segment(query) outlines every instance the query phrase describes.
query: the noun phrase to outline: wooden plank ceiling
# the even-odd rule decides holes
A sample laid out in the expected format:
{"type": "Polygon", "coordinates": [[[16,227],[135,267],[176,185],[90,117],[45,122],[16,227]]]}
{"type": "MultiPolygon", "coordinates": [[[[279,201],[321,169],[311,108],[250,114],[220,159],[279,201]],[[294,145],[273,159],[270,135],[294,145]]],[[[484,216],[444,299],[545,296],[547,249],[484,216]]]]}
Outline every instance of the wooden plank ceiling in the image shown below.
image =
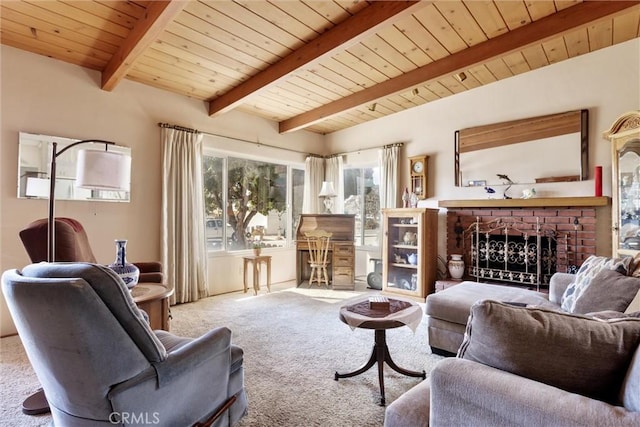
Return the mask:
{"type": "Polygon", "coordinates": [[[306,0],[122,1],[103,0],[89,1],[1,1],[0,37],[4,44],[102,72],[102,90],[113,90],[124,78],[208,102],[211,116],[235,109],[278,122],[281,133],[302,129],[320,133],[329,133],[622,42],[640,37],[640,5],[638,1],[559,1],[531,0],[483,1],[475,0],[417,1],[306,0]]]}

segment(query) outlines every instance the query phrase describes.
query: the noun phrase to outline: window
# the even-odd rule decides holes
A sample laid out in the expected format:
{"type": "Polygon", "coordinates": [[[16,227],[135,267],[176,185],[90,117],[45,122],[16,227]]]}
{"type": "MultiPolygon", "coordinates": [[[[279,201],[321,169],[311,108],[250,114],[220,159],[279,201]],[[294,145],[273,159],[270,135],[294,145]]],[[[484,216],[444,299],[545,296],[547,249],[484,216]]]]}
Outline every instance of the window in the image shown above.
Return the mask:
{"type": "MultiPolygon", "coordinates": [[[[285,246],[289,219],[287,212],[288,192],[295,192],[298,185],[302,191],[303,182],[291,187],[287,186],[289,167],[285,165],[234,157],[220,157],[205,154],[203,164],[205,205],[206,213],[206,232],[207,246],[209,250],[244,250],[250,248],[255,240],[260,240],[264,247],[276,247],[285,246]]],[[[299,174],[293,172],[293,181],[300,180],[299,174]]]]}
{"type": "Polygon", "coordinates": [[[355,244],[361,246],[378,246],[381,220],[379,190],[379,167],[371,167],[369,168],[345,168],[343,173],[344,179],[344,213],[355,215],[355,244]]]}
{"type": "Polygon", "coordinates": [[[302,214],[302,210],[304,193],[304,178],[305,174],[304,169],[300,169],[294,168],[292,171],[292,180],[291,178],[292,187],[290,192],[292,196],[292,200],[291,204],[292,208],[292,234],[296,230],[299,223],[300,215],[302,214]]]}

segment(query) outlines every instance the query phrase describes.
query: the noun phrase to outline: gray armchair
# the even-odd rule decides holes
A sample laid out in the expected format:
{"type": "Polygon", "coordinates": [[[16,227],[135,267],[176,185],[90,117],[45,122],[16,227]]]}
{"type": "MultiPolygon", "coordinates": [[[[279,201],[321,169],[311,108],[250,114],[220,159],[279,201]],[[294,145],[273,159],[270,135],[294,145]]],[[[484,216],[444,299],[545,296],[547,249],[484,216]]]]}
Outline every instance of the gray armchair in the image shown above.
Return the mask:
{"type": "Polygon", "coordinates": [[[87,263],[40,263],[27,266],[22,271],[9,270],[2,275],[2,286],[6,300],[29,359],[42,385],[50,405],[54,423],[61,426],[132,425],[146,422],[161,426],[179,426],[200,425],[231,426],[245,415],[247,406],[243,375],[243,350],[231,344],[231,333],[226,327],[217,328],[196,339],[178,337],[164,331],[152,331],[132,299],[124,283],[109,268],[87,263]]]}

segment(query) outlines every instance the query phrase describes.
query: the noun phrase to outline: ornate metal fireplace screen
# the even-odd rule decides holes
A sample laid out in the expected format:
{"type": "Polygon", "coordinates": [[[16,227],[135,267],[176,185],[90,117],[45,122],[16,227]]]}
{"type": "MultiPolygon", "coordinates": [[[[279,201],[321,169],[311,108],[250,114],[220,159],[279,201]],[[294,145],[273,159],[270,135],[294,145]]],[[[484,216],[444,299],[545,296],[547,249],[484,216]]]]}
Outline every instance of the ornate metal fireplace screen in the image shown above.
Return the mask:
{"type": "Polygon", "coordinates": [[[511,218],[500,218],[487,222],[482,222],[478,216],[475,222],[464,231],[464,247],[470,247],[466,254],[468,274],[478,280],[487,280],[502,281],[531,286],[535,286],[538,291],[541,286],[548,286],[550,277],[556,271],[557,249],[557,232],[547,227],[541,226],[538,217],[535,224],[525,222],[511,218]]]}

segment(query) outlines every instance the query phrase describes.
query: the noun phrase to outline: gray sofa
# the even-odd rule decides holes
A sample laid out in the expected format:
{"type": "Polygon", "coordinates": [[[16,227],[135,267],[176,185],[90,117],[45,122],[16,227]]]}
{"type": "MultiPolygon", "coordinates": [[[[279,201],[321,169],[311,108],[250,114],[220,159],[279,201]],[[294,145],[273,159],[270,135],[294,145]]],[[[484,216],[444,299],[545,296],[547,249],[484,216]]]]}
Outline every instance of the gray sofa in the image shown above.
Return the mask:
{"type": "Polygon", "coordinates": [[[559,309],[562,296],[568,286],[573,282],[575,275],[563,273],[556,273],[550,279],[549,294],[520,288],[473,282],[464,282],[440,292],[427,296],[425,312],[427,316],[428,334],[428,341],[433,354],[450,355],[456,354],[463,340],[470,308],[473,304],[482,299],[489,299],[550,307],[559,309]]]}
{"type": "Polygon", "coordinates": [[[386,408],[384,427],[453,426],[558,426],[640,426],[640,319],[618,314],[621,318],[606,320],[539,307],[522,307],[485,299],[472,306],[464,341],[457,357],[442,360],[432,370],[428,379],[417,385],[386,408]]]}

